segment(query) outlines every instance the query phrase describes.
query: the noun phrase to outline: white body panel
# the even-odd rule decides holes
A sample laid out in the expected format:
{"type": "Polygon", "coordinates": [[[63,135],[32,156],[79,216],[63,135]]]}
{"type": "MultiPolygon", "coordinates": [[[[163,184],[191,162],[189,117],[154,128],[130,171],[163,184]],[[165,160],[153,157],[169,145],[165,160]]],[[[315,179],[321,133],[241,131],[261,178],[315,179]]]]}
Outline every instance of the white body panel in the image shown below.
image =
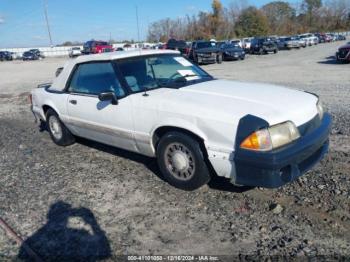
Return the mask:
{"type": "MultiPolygon", "coordinates": [[[[235,178],[233,157],[237,127],[240,119],[249,114],[262,118],[272,125],[288,121],[294,122],[296,126],[300,126],[313,118],[317,113],[317,97],[307,93],[266,84],[249,83],[221,80],[212,80],[177,89],[163,88],[149,91],[147,97],[140,93],[132,94],[119,100],[117,105],[113,105],[108,102],[100,102],[96,96],[85,96],[45,91],[42,87],[33,91],[33,112],[45,121],[43,106],[50,106],[55,110],[70,130],[76,135],[137,152],[149,156],[155,156],[155,149],[153,143],[154,132],[161,127],[175,127],[190,131],[203,139],[210,161],[219,176],[235,178]],[[77,101],[77,105],[72,105],[69,101],[73,99],[77,101]]],[[[94,55],[75,59],[67,64],[61,74],[56,78],[50,90],[63,90],[70,73],[76,63],[89,59],[94,59],[94,55]]],[[[99,55],[98,60],[117,59],[113,53],[109,55],[99,55]]],[[[149,51],[146,53],[164,53],[164,51],[149,51]]]]}

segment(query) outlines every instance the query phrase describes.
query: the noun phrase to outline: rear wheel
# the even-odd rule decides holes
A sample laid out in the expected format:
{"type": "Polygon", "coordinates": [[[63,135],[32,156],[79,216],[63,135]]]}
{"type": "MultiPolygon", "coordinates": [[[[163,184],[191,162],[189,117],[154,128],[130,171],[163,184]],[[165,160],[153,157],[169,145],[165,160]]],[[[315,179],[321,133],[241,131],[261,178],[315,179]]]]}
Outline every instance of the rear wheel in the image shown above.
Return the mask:
{"type": "Polygon", "coordinates": [[[48,130],[50,134],[51,138],[55,144],[62,146],[67,146],[72,144],[76,141],[74,137],[71,133],[66,127],[60,119],[58,115],[54,110],[50,109],[49,108],[46,114],[46,121],[48,130]]]}
{"type": "Polygon", "coordinates": [[[205,159],[199,143],[195,139],[188,135],[180,132],[168,132],[161,138],[157,147],[157,159],[159,167],[166,180],[175,187],[185,190],[194,190],[208,183],[211,177],[210,172],[205,162],[205,159]]]}

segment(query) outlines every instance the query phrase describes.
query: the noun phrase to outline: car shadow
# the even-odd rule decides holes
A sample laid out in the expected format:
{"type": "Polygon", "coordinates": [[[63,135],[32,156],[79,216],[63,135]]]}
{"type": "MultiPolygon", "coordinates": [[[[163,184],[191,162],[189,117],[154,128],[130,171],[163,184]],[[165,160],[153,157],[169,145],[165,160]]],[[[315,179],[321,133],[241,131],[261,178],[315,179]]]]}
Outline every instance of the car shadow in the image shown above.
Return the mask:
{"type": "Polygon", "coordinates": [[[236,193],[243,193],[250,190],[254,189],[254,187],[244,186],[236,186],[230,183],[230,180],[226,178],[217,176],[218,175],[213,175],[210,182],[208,184],[209,187],[214,190],[229,192],[236,193]]]}
{"type": "Polygon", "coordinates": [[[21,261],[37,261],[38,259],[29,250],[33,250],[40,260],[47,261],[97,261],[107,259],[111,257],[111,249],[107,238],[104,231],[99,226],[93,213],[88,209],[83,207],[79,208],[74,208],[69,204],[62,201],[58,201],[51,206],[47,214],[47,223],[39,229],[23,243],[19,250],[18,257],[21,261]]]}
{"type": "MultiPolygon", "coordinates": [[[[167,183],[160,171],[157,162],[155,158],[145,156],[132,152],[107,145],[97,142],[82,138],[77,138],[77,142],[81,144],[95,149],[101,151],[120,157],[143,164],[143,165],[159,178],[163,181],[167,183]]],[[[213,175],[211,180],[207,185],[212,189],[222,191],[232,192],[237,193],[241,193],[252,189],[252,187],[241,187],[235,186],[230,183],[229,179],[221,177],[215,175],[213,170],[214,169],[210,168],[213,175]]]]}
{"type": "Polygon", "coordinates": [[[328,56],[330,57],[326,57],[325,60],[321,61],[318,61],[319,64],[329,64],[334,65],[345,64],[337,60],[335,56],[328,56]]]}

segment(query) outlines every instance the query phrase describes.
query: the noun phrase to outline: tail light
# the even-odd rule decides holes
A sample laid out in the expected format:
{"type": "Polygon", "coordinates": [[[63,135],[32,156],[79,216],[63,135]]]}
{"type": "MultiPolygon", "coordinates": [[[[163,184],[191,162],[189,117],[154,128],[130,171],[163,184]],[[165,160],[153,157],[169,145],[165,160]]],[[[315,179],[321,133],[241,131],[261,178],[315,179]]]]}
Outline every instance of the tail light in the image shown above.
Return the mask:
{"type": "Polygon", "coordinates": [[[190,50],[189,48],[185,48],[185,54],[188,55],[190,50]]]}
{"type": "Polygon", "coordinates": [[[28,96],[28,100],[31,106],[33,105],[32,96],[32,94],[29,94],[28,96]]]}

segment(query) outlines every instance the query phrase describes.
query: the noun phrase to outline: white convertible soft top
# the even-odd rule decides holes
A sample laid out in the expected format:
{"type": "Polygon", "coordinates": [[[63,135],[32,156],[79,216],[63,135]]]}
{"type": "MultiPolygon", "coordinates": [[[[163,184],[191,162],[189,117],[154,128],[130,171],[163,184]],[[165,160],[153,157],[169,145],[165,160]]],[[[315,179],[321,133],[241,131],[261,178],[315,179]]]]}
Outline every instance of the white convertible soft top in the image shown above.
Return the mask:
{"type": "Polygon", "coordinates": [[[133,51],[123,51],[103,53],[102,54],[84,55],[80,56],[74,59],[72,59],[66,62],[59,76],[54,79],[52,84],[49,89],[53,91],[63,91],[66,85],[66,83],[69,77],[71,72],[76,64],[97,61],[105,61],[116,60],[131,57],[143,56],[161,54],[180,54],[180,51],[166,50],[135,50],[133,51]]]}

